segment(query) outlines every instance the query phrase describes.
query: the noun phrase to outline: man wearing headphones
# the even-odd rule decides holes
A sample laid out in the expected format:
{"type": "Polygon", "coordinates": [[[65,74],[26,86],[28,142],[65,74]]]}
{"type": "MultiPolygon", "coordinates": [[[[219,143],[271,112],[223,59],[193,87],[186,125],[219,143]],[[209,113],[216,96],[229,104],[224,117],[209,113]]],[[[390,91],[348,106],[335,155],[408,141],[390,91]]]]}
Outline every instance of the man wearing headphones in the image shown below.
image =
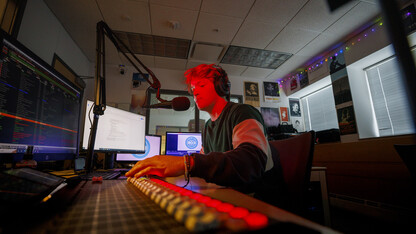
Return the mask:
{"type": "Polygon", "coordinates": [[[282,174],[278,153],[272,153],[265,134],[265,128],[263,118],[257,109],[249,105],[229,102],[230,94],[230,84],[227,74],[220,66],[202,64],[185,72],[186,82],[194,97],[195,102],[199,110],[208,112],[210,118],[205,125],[203,136],[203,148],[199,154],[194,154],[180,158],[173,156],[156,156],[139,162],[125,175],[139,177],[150,174],[163,177],[184,175],[189,172],[191,176],[199,177],[215,184],[232,187],[244,193],[252,193],[259,199],[275,205],[283,206],[286,199],[286,190],[282,174]]]}

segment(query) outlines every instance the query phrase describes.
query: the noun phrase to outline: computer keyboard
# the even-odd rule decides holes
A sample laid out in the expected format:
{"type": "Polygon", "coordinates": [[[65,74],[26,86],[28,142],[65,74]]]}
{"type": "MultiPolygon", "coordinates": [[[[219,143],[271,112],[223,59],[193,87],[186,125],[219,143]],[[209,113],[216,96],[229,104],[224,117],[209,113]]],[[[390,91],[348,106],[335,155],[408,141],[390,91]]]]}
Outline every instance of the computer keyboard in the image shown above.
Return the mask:
{"type": "Polygon", "coordinates": [[[104,180],[109,180],[118,178],[121,174],[123,172],[117,171],[94,171],[87,174],[83,174],[79,176],[84,180],[92,180],[95,176],[96,178],[100,177],[104,180]]]}

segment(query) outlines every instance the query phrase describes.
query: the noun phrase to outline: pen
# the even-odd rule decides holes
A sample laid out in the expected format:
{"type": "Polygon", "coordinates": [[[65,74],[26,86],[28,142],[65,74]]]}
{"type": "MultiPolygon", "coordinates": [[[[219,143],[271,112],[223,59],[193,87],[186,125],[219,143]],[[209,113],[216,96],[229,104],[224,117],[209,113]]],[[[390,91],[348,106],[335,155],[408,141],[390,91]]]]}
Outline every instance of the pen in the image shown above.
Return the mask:
{"type": "Polygon", "coordinates": [[[67,185],[68,184],[64,182],[62,183],[56,188],[48,195],[44,198],[43,198],[42,202],[46,202],[47,201],[51,198],[53,194],[57,192],[59,190],[67,185]]]}

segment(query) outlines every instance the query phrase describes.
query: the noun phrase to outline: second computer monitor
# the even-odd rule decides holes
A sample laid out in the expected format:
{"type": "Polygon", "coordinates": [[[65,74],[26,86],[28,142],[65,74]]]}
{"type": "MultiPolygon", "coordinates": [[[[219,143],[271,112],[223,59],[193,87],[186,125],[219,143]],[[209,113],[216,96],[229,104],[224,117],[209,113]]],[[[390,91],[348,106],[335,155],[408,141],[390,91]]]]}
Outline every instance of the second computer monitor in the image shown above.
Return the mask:
{"type": "MultiPolygon", "coordinates": [[[[145,116],[108,106],[107,106],[103,115],[99,118],[94,147],[94,151],[109,153],[141,153],[145,152],[145,136],[146,120],[145,116]]],[[[91,127],[93,123],[94,115],[92,109],[95,103],[91,101],[87,101],[86,110],[84,129],[84,134],[82,146],[83,150],[88,150],[91,127]]]]}
{"type": "Polygon", "coordinates": [[[127,161],[131,162],[143,160],[147,158],[152,157],[156,155],[160,155],[161,147],[161,136],[155,135],[146,135],[145,140],[145,153],[143,154],[131,154],[117,153],[116,160],[117,161],[127,161]]]}
{"type": "Polygon", "coordinates": [[[195,153],[199,153],[201,149],[202,145],[202,137],[200,132],[167,132],[166,135],[166,155],[182,156],[182,155],[195,153]]]}

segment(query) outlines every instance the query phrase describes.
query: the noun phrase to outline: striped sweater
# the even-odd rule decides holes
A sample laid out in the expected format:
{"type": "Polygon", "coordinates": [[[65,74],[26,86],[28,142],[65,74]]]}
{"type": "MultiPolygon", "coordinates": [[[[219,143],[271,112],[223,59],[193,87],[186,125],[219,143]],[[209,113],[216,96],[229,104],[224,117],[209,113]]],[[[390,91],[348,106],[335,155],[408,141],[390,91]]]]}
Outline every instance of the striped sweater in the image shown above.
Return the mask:
{"type": "Polygon", "coordinates": [[[243,192],[250,193],[255,192],[261,200],[271,203],[265,196],[273,195],[273,200],[280,196],[277,194],[283,192],[283,179],[278,155],[272,155],[265,133],[264,121],[259,111],[250,105],[232,103],[229,101],[216,121],[207,121],[203,135],[203,148],[200,154],[193,154],[194,158],[194,167],[191,172],[192,176],[200,177],[209,182],[215,183],[219,185],[232,187],[243,192]]]}

